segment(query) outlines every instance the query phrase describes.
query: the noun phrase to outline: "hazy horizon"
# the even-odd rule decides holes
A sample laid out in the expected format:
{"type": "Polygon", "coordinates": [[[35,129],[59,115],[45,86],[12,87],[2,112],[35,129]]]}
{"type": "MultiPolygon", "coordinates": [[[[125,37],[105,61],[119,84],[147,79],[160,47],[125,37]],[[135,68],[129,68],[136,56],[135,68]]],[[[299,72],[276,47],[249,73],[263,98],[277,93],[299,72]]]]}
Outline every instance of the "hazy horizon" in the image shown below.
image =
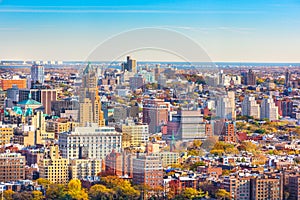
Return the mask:
{"type": "MultiPolygon", "coordinates": [[[[145,0],[121,1],[113,0],[109,1],[105,0],[100,2],[93,0],[82,1],[76,0],[71,2],[67,1],[54,2],[49,0],[40,2],[36,0],[28,1],[17,0],[13,1],[4,0],[0,2],[0,36],[1,40],[0,53],[0,60],[84,60],[100,44],[110,38],[123,32],[146,27],[169,29],[177,32],[190,38],[202,48],[213,62],[278,62],[283,63],[300,62],[300,2],[291,0],[282,2],[278,0],[254,1],[244,1],[232,0],[228,1],[190,0],[184,1],[172,0],[150,2],[145,0]]],[[[174,56],[155,54],[150,58],[148,53],[141,53],[137,56],[132,55],[138,60],[165,60],[180,61],[180,59],[174,60],[174,56]]]]}

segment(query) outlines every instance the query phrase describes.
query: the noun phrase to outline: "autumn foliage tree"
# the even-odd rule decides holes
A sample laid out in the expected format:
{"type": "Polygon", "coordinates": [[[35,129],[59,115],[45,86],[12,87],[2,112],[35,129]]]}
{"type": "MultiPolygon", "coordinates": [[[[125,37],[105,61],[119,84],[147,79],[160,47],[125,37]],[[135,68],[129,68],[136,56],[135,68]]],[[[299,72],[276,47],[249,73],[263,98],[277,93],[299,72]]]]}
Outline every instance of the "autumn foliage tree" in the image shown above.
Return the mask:
{"type": "Polygon", "coordinates": [[[99,200],[97,199],[107,200],[112,199],[115,193],[112,189],[110,189],[105,186],[100,184],[95,184],[97,185],[92,186],[89,191],[89,193],[88,193],[91,200],[99,200]]]}
{"type": "Polygon", "coordinates": [[[133,187],[129,181],[122,179],[116,176],[106,176],[108,177],[103,177],[101,178],[101,182],[108,188],[112,189],[115,193],[116,196],[120,199],[138,199],[140,196],[140,192],[133,187]]]}
{"type": "Polygon", "coordinates": [[[226,154],[235,154],[239,153],[238,149],[232,144],[220,141],[216,143],[215,144],[213,148],[210,152],[212,154],[218,155],[220,156],[226,154]]]}
{"type": "Polygon", "coordinates": [[[73,199],[76,200],[88,200],[88,195],[84,189],[82,188],[80,180],[76,179],[72,179],[68,184],[68,190],[67,194],[73,199]]]}

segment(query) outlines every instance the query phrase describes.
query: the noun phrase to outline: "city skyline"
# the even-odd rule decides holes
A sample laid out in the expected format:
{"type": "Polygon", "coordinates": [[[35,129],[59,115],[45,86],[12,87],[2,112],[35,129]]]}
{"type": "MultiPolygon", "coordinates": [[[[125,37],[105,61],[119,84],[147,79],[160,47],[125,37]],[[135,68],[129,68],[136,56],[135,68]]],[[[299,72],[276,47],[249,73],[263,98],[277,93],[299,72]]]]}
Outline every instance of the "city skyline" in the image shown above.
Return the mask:
{"type": "MultiPolygon", "coordinates": [[[[45,1],[41,2],[35,1],[10,1],[2,0],[0,4],[0,18],[2,22],[0,26],[1,44],[0,50],[2,54],[0,60],[85,60],[92,50],[107,39],[126,31],[147,27],[168,29],[175,31],[192,39],[204,50],[213,62],[299,62],[300,39],[298,37],[300,30],[299,11],[300,3],[296,1],[263,1],[240,1],[213,1],[157,1],[153,2],[141,1],[105,1],[99,2],[90,0],[85,2],[79,1],[68,2],[64,1],[57,2],[45,1]]],[[[181,61],[183,60],[166,52],[154,51],[150,53],[154,56],[149,56],[149,49],[130,54],[138,60],[161,61],[181,61]]]]}

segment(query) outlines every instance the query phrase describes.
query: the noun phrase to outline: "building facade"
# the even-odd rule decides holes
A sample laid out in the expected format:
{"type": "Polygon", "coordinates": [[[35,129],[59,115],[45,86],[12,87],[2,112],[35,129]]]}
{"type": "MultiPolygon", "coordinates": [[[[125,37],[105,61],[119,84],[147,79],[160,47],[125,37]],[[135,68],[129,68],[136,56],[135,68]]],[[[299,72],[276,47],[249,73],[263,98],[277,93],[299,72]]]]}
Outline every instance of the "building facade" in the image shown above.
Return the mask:
{"type": "Polygon", "coordinates": [[[53,146],[51,146],[46,149],[44,156],[44,158],[40,160],[38,164],[40,172],[40,177],[48,180],[53,183],[61,184],[65,184],[68,183],[69,179],[69,159],[63,158],[60,156],[59,149],[57,145],[53,146]]]}
{"type": "Polygon", "coordinates": [[[74,159],[80,159],[93,158],[104,159],[108,154],[114,150],[120,153],[122,146],[122,133],[116,132],[113,127],[99,127],[98,124],[90,124],[90,126],[84,127],[75,127],[73,131],[65,132],[59,134],[59,147],[61,151],[63,158],[74,159]]]}
{"type": "Polygon", "coordinates": [[[25,169],[26,161],[25,157],[18,153],[13,153],[7,152],[5,153],[1,153],[0,156],[0,181],[3,182],[16,181],[20,180],[25,179],[25,169]]]}
{"type": "Polygon", "coordinates": [[[69,166],[70,179],[89,180],[98,180],[98,176],[102,169],[102,163],[101,159],[70,159],[70,168],[69,166]]]}
{"type": "Polygon", "coordinates": [[[267,97],[269,98],[264,98],[260,106],[260,118],[263,119],[267,119],[271,121],[274,120],[278,120],[279,116],[278,115],[278,107],[276,106],[274,101],[272,97],[267,97]]]}
{"type": "Polygon", "coordinates": [[[128,120],[125,122],[127,123],[122,125],[122,131],[123,135],[127,136],[127,137],[123,139],[123,148],[135,146],[135,147],[144,146],[146,145],[149,140],[149,125],[145,124],[136,124],[132,121],[128,120]]]}
{"type": "Polygon", "coordinates": [[[149,132],[152,133],[157,133],[161,131],[161,127],[162,125],[166,125],[168,121],[168,115],[169,107],[170,107],[169,103],[162,101],[164,100],[158,99],[145,99],[143,103],[143,123],[145,123],[149,125],[149,132]]]}
{"type": "Polygon", "coordinates": [[[32,64],[31,71],[31,79],[33,83],[38,83],[43,84],[44,82],[45,77],[44,76],[44,67],[45,66],[41,65],[34,64],[33,66],[32,64]]]}
{"type": "Polygon", "coordinates": [[[242,103],[242,115],[245,116],[250,116],[255,118],[256,119],[260,119],[260,107],[258,103],[256,101],[254,96],[252,96],[246,95],[242,103]]]}
{"type": "Polygon", "coordinates": [[[163,185],[163,170],[162,163],[161,159],[157,156],[145,155],[141,155],[134,159],[133,160],[133,176],[132,180],[134,184],[143,184],[149,186],[150,188],[154,188],[163,185]]]}

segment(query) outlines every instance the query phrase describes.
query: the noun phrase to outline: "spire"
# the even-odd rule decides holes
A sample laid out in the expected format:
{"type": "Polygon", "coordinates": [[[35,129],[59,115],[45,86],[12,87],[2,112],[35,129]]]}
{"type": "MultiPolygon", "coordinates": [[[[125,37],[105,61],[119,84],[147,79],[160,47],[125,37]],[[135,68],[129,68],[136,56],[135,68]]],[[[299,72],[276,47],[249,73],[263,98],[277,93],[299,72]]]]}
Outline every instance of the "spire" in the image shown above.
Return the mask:
{"type": "Polygon", "coordinates": [[[87,66],[86,67],[83,72],[83,74],[88,74],[90,71],[92,67],[91,66],[91,62],[88,62],[87,66]]]}

